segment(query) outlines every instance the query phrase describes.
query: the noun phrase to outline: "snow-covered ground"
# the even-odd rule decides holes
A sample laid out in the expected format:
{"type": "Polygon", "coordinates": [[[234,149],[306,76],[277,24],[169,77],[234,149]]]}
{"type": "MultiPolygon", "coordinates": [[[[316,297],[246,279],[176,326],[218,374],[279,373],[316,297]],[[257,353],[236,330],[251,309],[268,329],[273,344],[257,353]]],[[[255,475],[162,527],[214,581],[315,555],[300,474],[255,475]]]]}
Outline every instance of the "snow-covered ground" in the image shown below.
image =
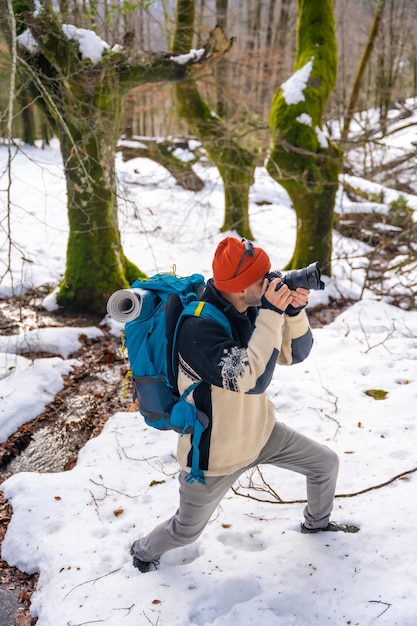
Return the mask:
{"type": "MultiPolygon", "coordinates": [[[[207,625],[328,626],[414,626],[417,622],[415,550],[417,543],[417,527],[415,523],[417,383],[417,312],[397,309],[365,292],[362,299],[341,314],[332,324],[314,331],[315,345],[307,361],[291,368],[278,368],[269,393],[276,406],[277,418],[334,449],[340,456],[341,466],[333,519],[358,523],[362,530],[356,535],[335,534],[301,535],[299,530],[305,493],[304,479],[291,473],[261,467],[262,474],[244,477],[237,491],[251,499],[230,492],[197,543],[164,555],[158,569],[142,576],[132,565],[129,548],[133,540],[173,513],[177,505],[176,435],[149,430],[138,413],[117,413],[108,421],[101,435],[86,444],[74,469],[61,473],[19,473],[1,485],[14,510],[2,548],[2,559],[26,572],[40,572],[38,588],[31,601],[38,626],[56,626],[89,624],[183,626],[207,625]],[[252,486],[270,485],[285,503],[278,503],[269,490],[260,492],[252,486]],[[371,390],[385,390],[386,398],[376,401],[371,390]]],[[[182,191],[164,170],[144,159],[117,164],[120,183],[120,223],[126,255],[149,274],[174,268],[181,276],[198,271],[210,277],[212,254],[221,237],[223,193],[217,170],[199,165],[198,172],[207,183],[201,193],[182,191]]],[[[10,182],[7,170],[8,147],[0,146],[1,201],[0,263],[0,297],[46,283],[56,286],[64,270],[67,233],[65,187],[58,145],[42,150],[25,146],[13,153],[10,182]],[[12,208],[10,215],[12,248],[8,248],[6,203],[8,182],[12,208]],[[4,275],[7,264],[14,272],[4,275]]],[[[17,336],[0,336],[0,439],[5,440],[19,425],[36,416],[63,385],[63,377],[73,365],[79,334],[87,329],[52,328],[17,336]],[[56,357],[31,360],[25,357],[26,347],[56,353],[56,357]]],[[[286,193],[259,168],[251,191],[250,218],[256,242],[269,252],[275,269],[283,267],[291,255],[295,238],[295,218],[286,193]]],[[[360,296],[364,278],[364,246],[334,234],[334,278],[325,277],[326,291],[311,293],[311,305],[339,295],[360,296]]],[[[339,192],[338,209],[352,209],[348,199],[339,192]]],[[[122,326],[107,318],[102,321],[119,334],[122,326]]],[[[417,207],[417,198],[410,196],[410,206],[417,207]]],[[[89,328],[86,333],[101,333],[100,328],[89,328]]]]}

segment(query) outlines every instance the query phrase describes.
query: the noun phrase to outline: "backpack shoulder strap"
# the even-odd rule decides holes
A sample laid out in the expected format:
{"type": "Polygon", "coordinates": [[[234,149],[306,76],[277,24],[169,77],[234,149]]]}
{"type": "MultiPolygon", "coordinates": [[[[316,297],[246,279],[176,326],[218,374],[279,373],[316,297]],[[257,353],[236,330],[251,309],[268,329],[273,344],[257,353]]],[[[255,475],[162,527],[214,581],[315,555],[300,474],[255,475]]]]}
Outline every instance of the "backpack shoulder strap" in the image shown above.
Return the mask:
{"type": "Polygon", "coordinates": [[[229,321],[223,313],[216,307],[210,303],[203,301],[194,301],[185,305],[180,317],[185,316],[191,316],[202,317],[216,322],[224,328],[232,339],[232,329],[229,321]]]}
{"type": "Polygon", "coordinates": [[[228,333],[231,339],[233,336],[231,326],[229,321],[223,313],[216,307],[210,303],[204,301],[194,300],[184,305],[184,306],[177,320],[173,335],[173,339],[171,347],[171,372],[174,380],[176,381],[177,367],[178,358],[177,355],[177,344],[178,334],[181,324],[185,317],[195,316],[214,321],[223,327],[228,333]]]}
{"type": "MultiPolygon", "coordinates": [[[[177,342],[178,334],[181,324],[185,317],[195,316],[214,321],[220,325],[227,331],[231,338],[233,337],[230,322],[222,312],[213,305],[203,301],[195,300],[185,304],[178,318],[176,325],[172,344],[171,365],[172,372],[176,374],[178,358],[177,351],[177,342]]],[[[193,482],[196,480],[201,483],[205,483],[204,473],[199,467],[199,447],[202,434],[207,425],[201,418],[204,414],[193,406],[195,418],[193,425],[192,450],[192,460],[191,471],[186,477],[187,482],[193,482]]],[[[194,390],[199,385],[201,381],[196,381],[185,390],[179,400],[185,400],[186,396],[194,390]]],[[[177,405],[173,410],[180,407],[177,405]]]]}

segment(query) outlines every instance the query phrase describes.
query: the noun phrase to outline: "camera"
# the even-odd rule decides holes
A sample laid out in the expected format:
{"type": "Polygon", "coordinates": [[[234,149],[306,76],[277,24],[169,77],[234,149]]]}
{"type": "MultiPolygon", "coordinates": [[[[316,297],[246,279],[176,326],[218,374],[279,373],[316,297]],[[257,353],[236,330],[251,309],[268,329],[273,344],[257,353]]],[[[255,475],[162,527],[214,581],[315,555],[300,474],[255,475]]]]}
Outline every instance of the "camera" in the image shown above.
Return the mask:
{"type": "MultiPolygon", "coordinates": [[[[321,273],[317,262],[313,262],[306,267],[300,269],[292,270],[284,274],[278,271],[272,271],[266,274],[266,278],[270,281],[276,278],[281,278],[282,283],[286,284],[290,290],[295,290],[300,287],[310,290],[325,290],[325,284],[321,279],[321,273]]],[[[279,284],[277,289],[281,288],[279,284]]]]}

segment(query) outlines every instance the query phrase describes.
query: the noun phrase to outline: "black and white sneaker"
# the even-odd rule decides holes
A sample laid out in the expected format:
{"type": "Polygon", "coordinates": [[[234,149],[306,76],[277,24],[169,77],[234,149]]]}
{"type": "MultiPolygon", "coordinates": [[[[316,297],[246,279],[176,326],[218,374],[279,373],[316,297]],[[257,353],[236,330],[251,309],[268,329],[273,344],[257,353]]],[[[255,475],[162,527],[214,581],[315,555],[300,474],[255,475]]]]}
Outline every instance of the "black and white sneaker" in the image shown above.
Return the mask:
{"type": "Polygon", "coordinates": [[[137,568],[141,573],[145,573],[149,571],[151,567],[152,565],[156,570],[159,564],[159,561],[154,561],[148,562],[140,560],[135,554],[134,548],[136,541],[131,545],[130,552],[130,553],[133,557],[133,566],[137,568]]]}
{"type": "Polygon", "coordinates": [[[359,532],[360,528],[358,526],[350,524],[342,524],[332,521],[322,528],[311,528],[306,527],[304,523],[301,523],[301,533],[306,534],[312,534],[320,532],[337,532],[339,531],[347,533],[355,533],[359,532]]]}

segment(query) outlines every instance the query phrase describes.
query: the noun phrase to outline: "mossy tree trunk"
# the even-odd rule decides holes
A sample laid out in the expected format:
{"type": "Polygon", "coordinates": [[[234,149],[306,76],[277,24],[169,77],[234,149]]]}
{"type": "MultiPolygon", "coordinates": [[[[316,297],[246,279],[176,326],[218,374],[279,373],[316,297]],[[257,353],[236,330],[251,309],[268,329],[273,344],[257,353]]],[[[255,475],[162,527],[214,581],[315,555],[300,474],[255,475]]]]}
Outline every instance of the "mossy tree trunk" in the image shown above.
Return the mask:
{"type": "MultiPolygon", "coordinates": [[[[209,106],[200,95],[194,78],[176,83],[174,87],[179,115],[186,121],[191,131],[201,142],[208,155],[210,160],[217,168],[222,178],[224,189],[225,208],[223,224],[220,231],[236,230],[242,237],[253,238],[250,227],[249,212],[249,190],[254,181],[255,161],[253,155],[241,147],[219,117],[212,112],[209,106]]],[[[177,6],[177,16],[176,29],[173,44],[173,49],[176,54],[182,54],[191,49],[194,30],[194,0],[179,0],[177,6]]]]}
{"type": "Polygon", "coordinates": [[[108,296],[115,290],[128,286],[142,272],[124,255],[117,219],[117,192],[115,170],[116,144],[122,128],[122,100],[127,91],[140,83],[182,80],[189,75],[194,64],[201,66],[215,57],[215,46],[222,40],[221,33],[205,47],[204,54],[181,64],[166,53],[152,53],[139,50],[110,50],[104,46],[100,59],[83,58],[78,42],[65,36],[59,16],[45,5],[37,11],[32,0],[17,0],[14,5],[18,34],[29,29],[37,46],[20,50],[23,67],[30,68],[29,75],[33,89],[46,106],[54,122],[60,138],[67,187],[69,224],[70,228],[67,251],[66,271],[58,293],[58,303],[69,309],[103,314],[108,296]]]}
{"type": "MultiPolygon", "coordinates": [[[[114,159],[121,122],[121,101],[117,84],[113,90],[107,73],[104,85],[95,85],[94,93],[89,102],[84,97],[72,102],[73,116],[61,126],[60,138],[67,185],[69,229],[65,275],[60,287],[58,302],[65,307],[96,311],[102,308],[113,290],[127,286],[141,274],[140,270],[129,262],[123,251],[118,227],[115,165],[114,159]]],[[[71,103],[67,101],[64,107],[67,111],[71,103]]]]}
{"type": "Polygon", "coordinates": [[[287,190],[294,207],[297,219],[297,232],[294,252],[287,268],[302,267],[315,260],[319,261],[321,268],[329,275],[331,270],[333,214],[339,174],[342,166],[343,151],[322,134],[322,115],[329,95],[335,84],[337,67],[337,54],[332,0],[322,0],[316,3],[309,0],[298,0],[297,54],[293,75],[278,89],[273,98],[270,117],[272,140],[271,153],[267,163],[267,169],[270,175],[287,190]]]}

